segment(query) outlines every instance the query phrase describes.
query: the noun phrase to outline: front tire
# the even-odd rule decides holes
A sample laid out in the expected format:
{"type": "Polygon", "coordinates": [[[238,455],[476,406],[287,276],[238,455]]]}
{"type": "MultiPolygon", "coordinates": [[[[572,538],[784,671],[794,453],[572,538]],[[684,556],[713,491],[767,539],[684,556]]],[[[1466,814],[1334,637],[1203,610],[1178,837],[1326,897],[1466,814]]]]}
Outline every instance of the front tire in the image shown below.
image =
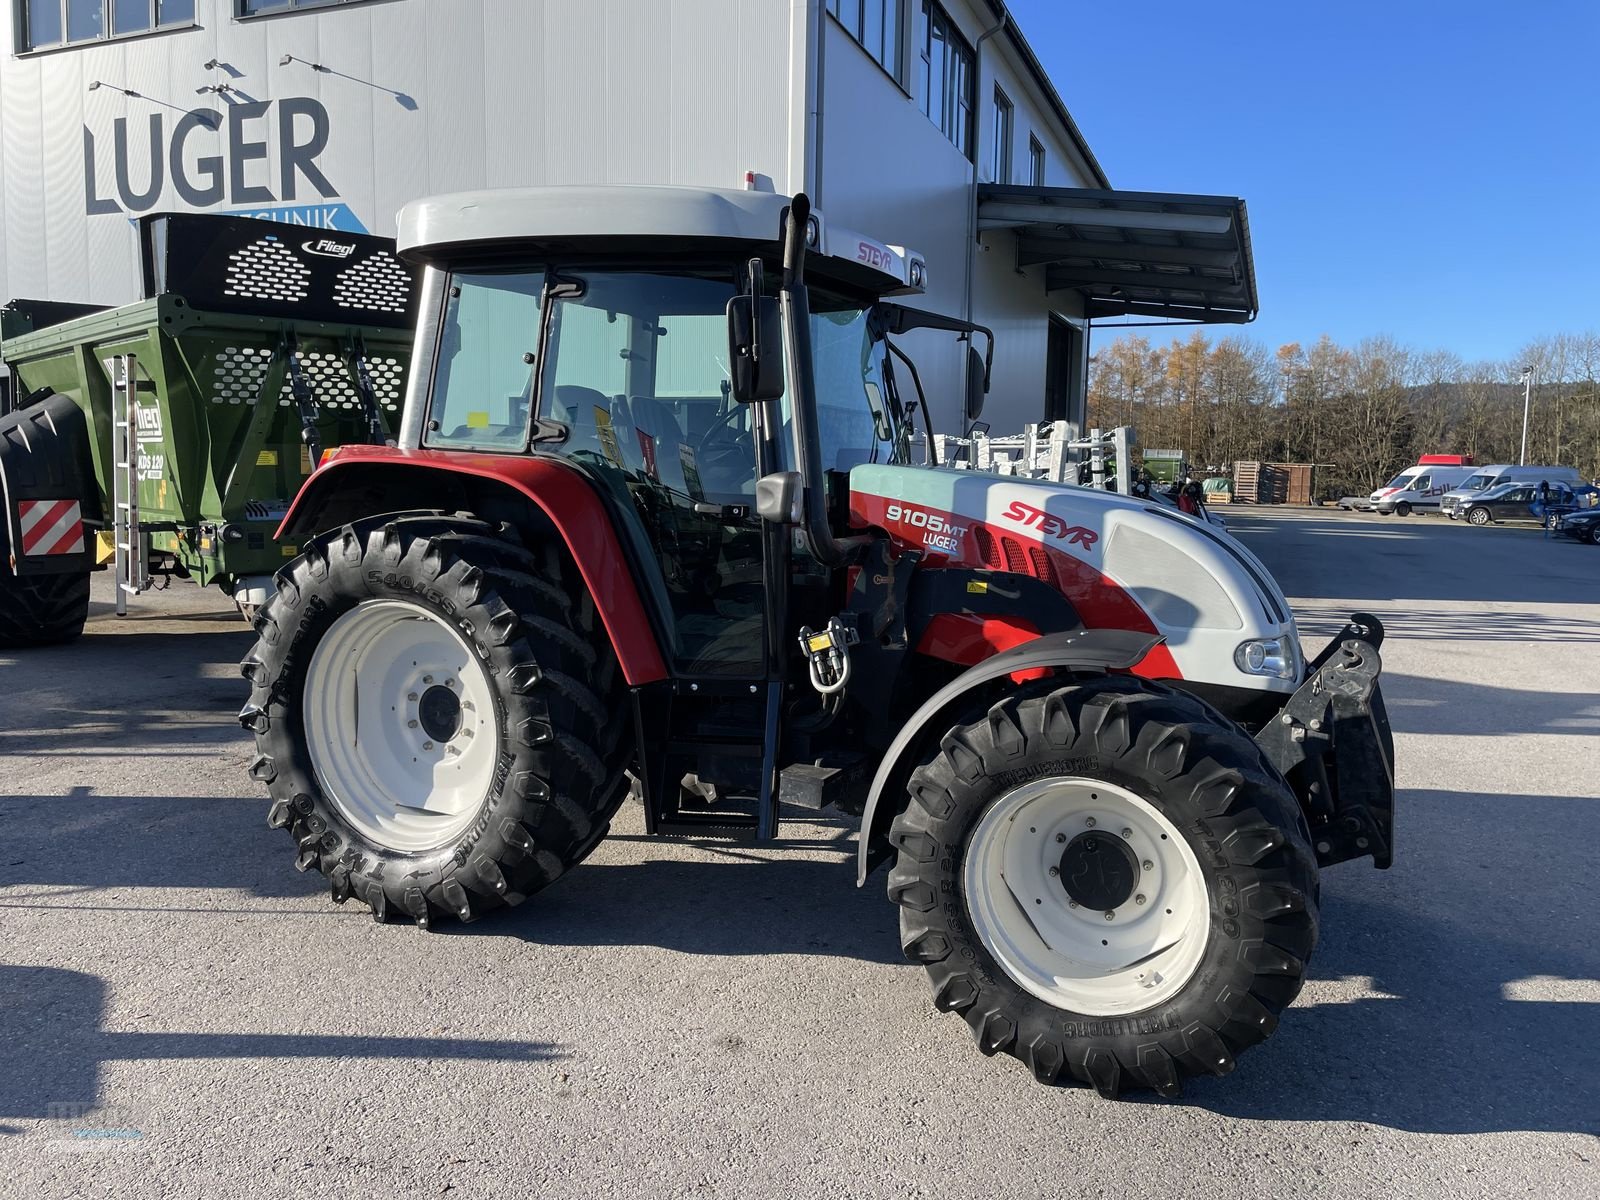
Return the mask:
{"type": "Polygon", "coordinates": [[[1412,515],[1413,509],[1410,503],[1402,501],[1397,504],[1394,511],[1399,517],[1408,517],[1412,515]]]}
{"type": "Polygon", "coordinates": [[[1316,937],[1317,876],[1307,829],[1292,791],[1245,734],[1192,696],[1126,677],[1109,677],[1080,685],[1040,689],[1001,701],[978,719],[945,735],[939,753],[911,776],[911,802],[890,829],[899,858],[889,880],[889,896],[900,906],[903,949],[928,968],[938,1008],[963,1014],[982,1053],[1011,1053],[1046,1084],[1088,1083],[1108,1098],[1141,1086],[1175,1097],[1185,1076],[1230,1073],[1240,1052],[1269,1036],[1300,988],[1316,937]]]}
{"type": "Polygon", "coordinates": [[[240,721],[255,732],[258,753],[250,771],[271,793],[270,824],[288,829],[297,847],[296,867],[322,871],[336,901],[361,898],[381,921],[405,913],[424,926],[450,914],[467,921],[540,890],[584,858],[598,843],[626,793],[623,695],[609,641],[598,631],[588,594],[564,577],[559,558],[523,548],[505,528],[459,517],[416,516],[357,524],[315,539],[282,575],[255,623],[260,639],[241,667],[254,689],[240,721]]]}
{"type": "Polygon", "coordinates": [[[1467,512],[1467,522],[1474,526],[1485,526],[1489,524],[1491,519],[1488,509],[1481,507],[1474,507],[1467,512]]]}

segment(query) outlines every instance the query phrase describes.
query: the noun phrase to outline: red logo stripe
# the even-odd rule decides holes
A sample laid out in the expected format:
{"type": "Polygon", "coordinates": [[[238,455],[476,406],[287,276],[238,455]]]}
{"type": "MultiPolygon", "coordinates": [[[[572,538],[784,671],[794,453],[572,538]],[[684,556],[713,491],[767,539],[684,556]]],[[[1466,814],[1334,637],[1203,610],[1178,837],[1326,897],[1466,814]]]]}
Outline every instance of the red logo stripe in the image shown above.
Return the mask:
{"type": "Polygon", "coordinates": [[[22,547],[25,554],[45,553],[39,547],[47,541],[53,545],[59,535],[58,524],[71,515],[75,520],[79,502],[72,500],[62,500],[55,502],[34,502],[30,511],[22,513],[23,538],[22,547]]]}

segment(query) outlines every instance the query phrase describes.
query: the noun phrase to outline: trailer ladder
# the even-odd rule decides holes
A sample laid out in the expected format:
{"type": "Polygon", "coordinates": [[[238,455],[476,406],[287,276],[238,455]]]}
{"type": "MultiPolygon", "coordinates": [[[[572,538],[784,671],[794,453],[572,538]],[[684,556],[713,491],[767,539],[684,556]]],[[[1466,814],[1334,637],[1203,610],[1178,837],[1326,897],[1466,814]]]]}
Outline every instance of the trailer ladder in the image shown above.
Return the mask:
{"type": "Polygon", "coordinates": [[[138,364],[136,355],[127,354],[115,357],[115,380],[113,398],[113,467],[112,471],[114,562],[116,589],[115,611],[119,617],[127,614],[127,596],[140,594],[151,586],[148,574],[149,535],[142,530],[139,512],[139,438],[137,425],[138,364]]]}

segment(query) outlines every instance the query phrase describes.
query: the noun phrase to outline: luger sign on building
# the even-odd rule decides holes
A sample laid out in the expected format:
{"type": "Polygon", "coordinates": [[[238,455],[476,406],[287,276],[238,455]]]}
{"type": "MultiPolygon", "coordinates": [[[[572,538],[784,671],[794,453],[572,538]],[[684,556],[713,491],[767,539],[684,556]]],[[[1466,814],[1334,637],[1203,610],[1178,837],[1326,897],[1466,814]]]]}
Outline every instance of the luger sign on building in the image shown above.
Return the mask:
{"type": "Polygon", "coordinates": [[[158,110],[143,118],[117,117],[108,138],[83,125],[85,209],[88,216],[145,213],[159,206],[169,181],[176,196],[185,206],[201,209],[226,207],[318,227],[364,231],[318,163],[331,138],[328,108],[312,97],[290,97],[279,100],[230,104],[224,111],[204,107],[172,116],[158,110]],[[325,203],[304,204],[312,198],[325,203]]]}

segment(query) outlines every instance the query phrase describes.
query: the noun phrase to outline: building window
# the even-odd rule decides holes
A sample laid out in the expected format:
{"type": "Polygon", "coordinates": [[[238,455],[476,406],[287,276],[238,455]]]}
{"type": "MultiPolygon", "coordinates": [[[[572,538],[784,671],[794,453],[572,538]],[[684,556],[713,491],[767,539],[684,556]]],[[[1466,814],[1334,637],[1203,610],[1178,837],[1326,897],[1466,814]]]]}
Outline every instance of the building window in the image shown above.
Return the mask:
{"type": "Polygon", "coordinates": [[[149,32],[162,28],[191,25],[195,19],[195,0],[15,0],[20,34],[19,50],[26,51],[87,42],[149,32]]]}
{"type": "Polygon", "coordinates": [[[363,2],[363,0],[235,0],[235,9],[237,17],[244,18],[297,10],[328,7],[363,2]]]}
{"type": "Polygon", "coordinates": [[[898,83],[902,80],[901,49],[903,44],[904,16],[903,0],[827,0],[827,8],[845,29],[898,83]]]}
{"type": "Polygon", "coordinates": [[[922,0],[919,20],[920,84],[920,102],[924,113],[965,156],[972,158],[972,114],[975,103],[974,53],[948,15],[932,0],[922,0]]]}
{"type": "Polygon", "coordinates": [[[1036,137],[1030,135],[1030,156],[1029,185],[1037,187],[1045,185],[1045,166],[1046,162],[1045,149],[1036,137]]]}
{"type": "Polygon", "coordinates": [[[1013,121],[1014,110],[1012,104],[1001,88],[996,86],[994,96],[992,167],[992,183],[1009,184],[1011,180],[1013,121]]]}

